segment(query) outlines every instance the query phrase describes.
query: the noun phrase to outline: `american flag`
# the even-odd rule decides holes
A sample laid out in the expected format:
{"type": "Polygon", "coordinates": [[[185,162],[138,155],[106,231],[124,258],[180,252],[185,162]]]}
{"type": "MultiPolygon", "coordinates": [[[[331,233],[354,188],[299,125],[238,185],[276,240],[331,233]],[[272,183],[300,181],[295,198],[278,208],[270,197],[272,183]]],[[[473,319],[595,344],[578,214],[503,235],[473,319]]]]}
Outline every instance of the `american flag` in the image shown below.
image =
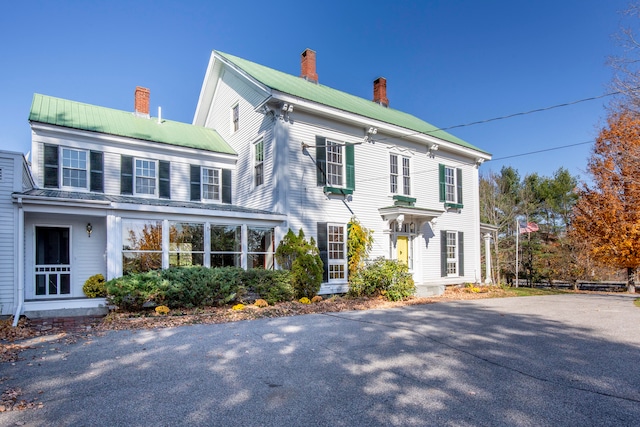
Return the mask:
{"type": "Polygon", "coordinates": [[[534,232],[539,230],[539,228],[537,224],[533,222],[532,222],[525,223],[520,223],[519,226],[519,230],[520,234],[534,232]]]}

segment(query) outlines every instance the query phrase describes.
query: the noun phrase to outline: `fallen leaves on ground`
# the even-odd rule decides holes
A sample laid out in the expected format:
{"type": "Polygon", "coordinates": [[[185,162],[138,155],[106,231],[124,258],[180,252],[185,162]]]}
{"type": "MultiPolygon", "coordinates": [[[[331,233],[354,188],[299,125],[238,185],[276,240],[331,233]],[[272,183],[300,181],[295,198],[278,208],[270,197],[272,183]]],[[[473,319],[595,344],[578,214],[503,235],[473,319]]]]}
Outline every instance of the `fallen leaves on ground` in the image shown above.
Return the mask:
{"type": "MultiPolygon", "coordinates": [[[[21,389],[17,387],[10,388],[6,388],[0,397],[0,413],[3,412],[23,410],[29,409],[42,408],[44,403],[38,401],[37,397],[29,400],[21,399],[20,398],[23,394],[21,389]]],[[[0,384],[4,383],[8,378],[0,378],[0,384]]]]}

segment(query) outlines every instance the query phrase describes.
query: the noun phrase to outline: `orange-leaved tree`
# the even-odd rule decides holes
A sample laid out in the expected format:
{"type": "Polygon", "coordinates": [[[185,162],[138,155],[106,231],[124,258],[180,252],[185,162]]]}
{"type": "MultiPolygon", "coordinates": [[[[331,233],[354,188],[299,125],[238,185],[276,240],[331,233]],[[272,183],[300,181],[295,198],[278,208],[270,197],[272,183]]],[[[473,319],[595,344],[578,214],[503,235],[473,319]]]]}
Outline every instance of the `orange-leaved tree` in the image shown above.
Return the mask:
{"type": "Polygon", "coordinates": [[[605,265],[627,270],[627,288],[629,292],[635,292],[635,278],[640,262],[640,115],[627,110],[619,110],[611,113],[607,121],[607,126],[600,131],[588,163],[588,169],[593,181],[592,185],[584,184],[579,193],[579,199],[574,209],[570,229],[573,237],[585,242],[593,259],[605,265]]]}

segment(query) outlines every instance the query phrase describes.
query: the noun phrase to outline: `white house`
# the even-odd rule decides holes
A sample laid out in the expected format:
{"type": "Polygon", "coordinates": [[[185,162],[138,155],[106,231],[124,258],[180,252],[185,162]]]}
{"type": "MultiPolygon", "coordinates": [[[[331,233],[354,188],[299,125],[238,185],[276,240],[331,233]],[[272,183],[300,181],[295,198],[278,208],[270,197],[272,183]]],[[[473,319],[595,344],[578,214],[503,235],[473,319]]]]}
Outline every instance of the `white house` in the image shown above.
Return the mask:
{"type": "MultiPolygon", "coordinates": [[[[32,316],[73,315],[104,311],[105,300],[85,298],[82,287],[88,277],[100,273],[109,279],[131,272],[185,265],[260,267],[273,268],[274,230],[286,220],[286,216],[264,210],[238,207],[233,192],[237,154],[214,130],[149,116],[149,90],[137,87],[135,94],[135,112],[126,112],[35,94],[29,118],[32,130],[32,161],[33,188],[17,188],[19,183],[13,183],[12,207],[20,225],[15,228],[15,271],[22,270],[23,276],[12,295],[2,287],[3,309],[32,316]]],[[[14,171],[19,161],[13,159],[14,171]]]]}
{"type": "Polygon", "coordinates": [[[481,281],[478,165],[491,158],[488,153],[407,113],[390,108],[386,93],[386,79],[380,78],[373,83],[373,99],[367,100],[320,84],[316,70],[316,53],[308,49],[301,54],[301,76],[297,77],[218,51],[212,53],[192,124],[215,130],[238,154],[235,202],[242,206],[286,214],[286,225],[295,231],[302,228],[306,235],[316,239],[325,264],[325,278],[321,293],[340,292],[347,290],[347,254],[345,246],[348,222],[354,216],[366,227],[374,231],[373,257],[382,256],[407,262],[422,295],[440,292],[446,284],[481,281]]]}
{"type": "Polygon", "coordinates": [[[18,153],[0,152],[0,248],[8,261],[0,265],[0,313],[37,316],[86,314],[105,311],[105,300],[85,298],[82,287],[87,278],[101,272],[108,280],[130,272],[187,265],[257,267],[274,268],[274,249],[289,228],[315,238],[326,268],[321,294],[347,291],[347,223],[354,217],[375,233],[371,258],[381,256],[407,262],[422,296],[443,291],[444,285],[481,281],[478,167],[490,154],[411,115],[389,107],[384,77],[374,81],[372,101],[321,85],[318,81],[315,52],[306,49],[301,56],[301,78],[216,51],[212,52],[192,125],[149,116],[149,89],[136,87],[133,113],[35,94],[29,116],[32,132],[32,163],[18,153]]]}

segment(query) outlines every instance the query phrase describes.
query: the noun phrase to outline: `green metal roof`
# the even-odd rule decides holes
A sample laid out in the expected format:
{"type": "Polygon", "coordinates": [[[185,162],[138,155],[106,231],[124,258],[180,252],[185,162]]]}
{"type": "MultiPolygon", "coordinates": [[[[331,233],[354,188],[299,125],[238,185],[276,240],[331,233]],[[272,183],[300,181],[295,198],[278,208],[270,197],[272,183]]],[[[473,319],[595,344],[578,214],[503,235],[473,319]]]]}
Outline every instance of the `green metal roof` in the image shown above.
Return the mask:
{"type": "Polygon", "coordinates": [[[122,111],[38,94],[34,95],[29,117],[29,122],[38,122],[82,130],[126,137],[192,148],[227,154],[236,154],[229,144],[214,130],[189,124],[162,119],[160,124],[156,118],[149,118],[138,116],[131,112],[122,111]]]}
{"type": "Polygon", "coordinates": [[[319,84],[310,82],[306,80],[226,53],[214,51],[219,55],[233,64],[264,85],[272,89],[321,104],[397,126],[413,131],[436,137],[443,140],[485,153],[486,152],[418,118],[407,113],[380,105],[370,100],[365,99],[319,84]]]}

